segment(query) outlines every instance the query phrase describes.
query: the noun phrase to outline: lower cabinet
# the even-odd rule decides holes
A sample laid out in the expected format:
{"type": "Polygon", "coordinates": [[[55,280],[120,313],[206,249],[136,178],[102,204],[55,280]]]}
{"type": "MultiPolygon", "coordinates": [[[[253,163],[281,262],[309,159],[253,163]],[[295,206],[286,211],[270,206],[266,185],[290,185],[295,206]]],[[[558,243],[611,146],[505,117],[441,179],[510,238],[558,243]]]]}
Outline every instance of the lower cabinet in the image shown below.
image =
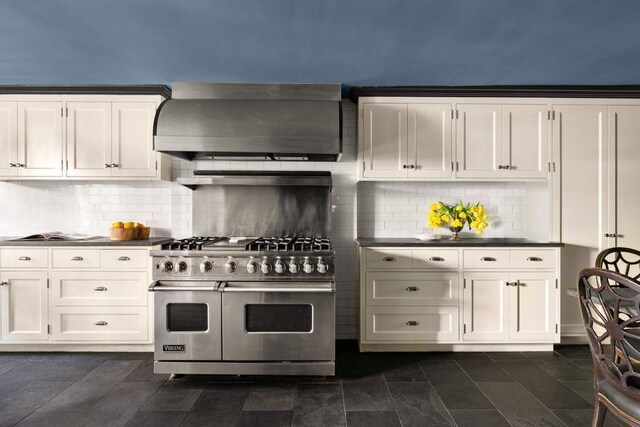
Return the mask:
{"type": "Polygon", "coordinates": [[[367,309],[366,339],[373,341],[417,341],[421,342],[428,341],[436,342],[441,341],[455,341],[459,339],[458,307],[374,307],[367,309]]]}
{"type": "Polygon", "coordinates": [[[1,329],[1,340],[6,341],[48,341],[48,303],[47,272],[13,271],[0,272],[1,329]]]}
{"type": "Polygon", "coordinates": [[[54,307],[53,314],[53,340],[58,341],[108,341],[113,342],[146,341],[148,337],[148,330],[147,307],[54,307]]]}

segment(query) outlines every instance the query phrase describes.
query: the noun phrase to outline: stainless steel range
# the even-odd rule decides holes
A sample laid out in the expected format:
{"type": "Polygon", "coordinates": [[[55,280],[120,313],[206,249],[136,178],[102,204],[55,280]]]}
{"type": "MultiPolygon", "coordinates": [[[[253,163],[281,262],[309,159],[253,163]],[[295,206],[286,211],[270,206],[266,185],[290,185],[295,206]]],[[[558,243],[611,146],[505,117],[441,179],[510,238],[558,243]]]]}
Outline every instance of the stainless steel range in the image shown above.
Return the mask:
{"type": "Polygon", "coordinates": [[[305,181],[304,174],[297,173],[301,179],[291,184],[290,174],[281,182],[273,179],[275,175],[248,173],[244,175],[236,173],[223,184],[200,180],[197,184],[190,182],[194,189],[194,230],[219,231],[255,230],[257,225],[282,237],[196,237],[171,242],[151,253],[154,267],[153,280],[150,290],[154,292],[155,312],[155,372],[174,374],[258,374],[281,375],[333,375],[335,355],[335,256],[327,229],[330,225],[330,177],[328,173],[305,181]],[[294,235],[292,230],[317,229],[317,233],[308,236],[294,235]],[[252,211],[254,220],[245,225],[247,210],[252,211]],[[268,203],[262,198],[278,193],[276,200],[268,203]],[[272,215],[275,208],[277,220],[264,222],[264,218],[272,215]],[[227,209],[220,210],[219,201],[224,199],[227,209]],[[240,212],[227,208],[239,205],[240,212]],[[248,189],[253,195],[247,199],[248,189]]]}

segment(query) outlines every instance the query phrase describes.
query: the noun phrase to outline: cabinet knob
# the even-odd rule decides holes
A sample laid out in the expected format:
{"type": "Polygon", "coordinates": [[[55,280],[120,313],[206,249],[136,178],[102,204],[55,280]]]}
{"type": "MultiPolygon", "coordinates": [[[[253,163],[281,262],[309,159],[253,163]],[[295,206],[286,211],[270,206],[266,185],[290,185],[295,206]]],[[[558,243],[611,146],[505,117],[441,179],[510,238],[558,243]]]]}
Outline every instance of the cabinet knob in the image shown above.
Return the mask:
{"type": "Polygon", "coordinates": [[[483,257],[482,256],[481,261],[489,262],[493,262],[497,261],[496,258],[492,257],[483,257]]]}
{"type": "Polygon", "coordinates": [[[7,286],[10,284],[6,281],[1,281],[0,284],[0,286],[7,286]]]}
{"type": "Polygon", "coordinates": [[[115,168],[119,168],[119,164],[113,163],[110,165],[110,167],[115,168]]]}
{"type": "Polygon", "coordinates": [[[120,256],[118,259],[118,261],[130,261],[130,257],[126,256],[120,256]]]}
{"type": "Polygon", "coordinates": [[[410,286],[406,288],[406,291],[414,292],[419,291],[419,288],[415,286],[410,286]]]}
{"type": "Polygon", "coordinates": [[[80,256],[75,256],[71,258],[71,261],[83,261],[84,258],[80,256]]]}
{"type": "Polygon", "coordinates": [[[94,288],[94,291],[102,292],[103,291],[107,291],[107,288],[103,286],[99,286],[99,287],[94,288]]]}
{"type": "Polygon", "coordinates": [[[519,285],[519,281],[515,281],[517,282],[506,282],[506,286],[517,287],[519,285]]]}
{"type": "Polygon", "coordinates": [[[9,168],[10,167],[14,168],[18,166],[16,165],[18,164],[10,162],[9,164],[9,168]]]}
{"type": "Polygon", "coordinates": [[[407,321],[406,324],[408,326],[415,326],[419,325],[419,322],[418,321],[410,320],[412,321],[407,321]]]}
{"type": "Polygon", "coordinates": [[[498,169],[500,170],[504,168],[503,165],[498,165],[497,168],[498,169]]]}
{"type": "Polygon", "coordinates": [[[511,166],[509,165],[505,165],[504,164],[503,169],[507,170],[511,169],[511,166]]]}
{"type": "Polygon", "coordinates": [[[111,165],[106,163],[104,165],[105,168],[111,168],[111,165]]]}
{"type": "Polygon", "coordinates": [[[402,165],[403,170],[404,169],[407,169],[408,167],[408,165],[402,165]]]}
{"type": "Polygon", "coordinates": [[[410,167],[409,165],[410,169],[415,169],[416,167],[416,165],[410,165],[410,167]]]}
{"type": "Polygon", "coordinates": [[[105,321],[98,321],[94,323],[97,326],[105,326],[109,324],[105,321]]]}
{"type": "Polygon", "coordinates": [[[16,163],[16,167],[21,168],[25,168],[25,164],[21,163],[16,163]]]}
{"type": "Polygon", "coordinates": [[[389,257],[384,257],[383,260],[385,262],[394,262],[398,260],[394,257],[387,256],[389,257]]]}
{"type": "Polygon", "coordinates": [[[31,259],[31,257],[27,256],[21,256],[17,259],[20,261],[30,261],[31,259]]]}

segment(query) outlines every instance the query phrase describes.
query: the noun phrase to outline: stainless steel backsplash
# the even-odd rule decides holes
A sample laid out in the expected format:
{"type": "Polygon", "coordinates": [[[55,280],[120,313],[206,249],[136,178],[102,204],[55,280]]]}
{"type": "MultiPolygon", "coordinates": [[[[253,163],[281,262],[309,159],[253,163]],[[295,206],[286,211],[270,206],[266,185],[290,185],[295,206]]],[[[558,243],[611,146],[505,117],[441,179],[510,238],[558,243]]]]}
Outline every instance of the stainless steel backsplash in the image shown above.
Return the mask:
{"type": "Polygon", "coordinates": [[[302,186],[268,185],[249,186],[245,185],[203,185],[193,191],[193,235],[212,236],[308,236],[331,237],[331,188],[327,186],[302,186]]]}

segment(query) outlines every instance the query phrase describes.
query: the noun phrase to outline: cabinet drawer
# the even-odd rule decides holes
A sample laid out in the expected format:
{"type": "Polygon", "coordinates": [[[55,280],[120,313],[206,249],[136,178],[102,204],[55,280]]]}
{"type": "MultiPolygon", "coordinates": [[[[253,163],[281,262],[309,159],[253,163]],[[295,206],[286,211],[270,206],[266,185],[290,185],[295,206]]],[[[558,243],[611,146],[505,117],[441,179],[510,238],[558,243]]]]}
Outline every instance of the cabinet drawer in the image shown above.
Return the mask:
{"type": "Polygon", "coordinates": [[[412,265],[414,269],[457,269],[459,265],[458,256],[458,250],[413,250],[412,257],[413,261],[412,265]]]}
{"type": "Polygon", "coordinates": [[[149,254],[147,250],[101,250],[101,267],[104,269],[118,270],[133,269],[144,269],[146,270],[149,263],[149,254]]]}
{"type": "Polygon", "coordinates": [[[417,341],[432,342],[441,341],[458,341],[459,334],[458,307],[372,307],[367,309],[366,336],[367,341],[417,341]]]}
{"type": "Polygon", "coordinates": [[[464,269],[506,269],[510,267],[509,258],[509,250],[464,250],[464,269]]]}
{"type": "Polygon", "coordinates": [[[369,272],[366,276],[366,297],[368,306],[429,306],[444,305],[457,306],[459,302],[459,277],[457,272],[428,273],[380,272],[369,272]]]}
{"type": "Polygon", "coordinates": [[[52,260],[53,268],[100,268],[100,251],[96,249],[95,250],[79,249],[52,249],[52,260]]]}
{"type": "Polygon", "coordinates": [[[48,268],[48,249],[26,249],[4,249],[0,250],[0,268],[48,268]]]}
{"type": "Polygon", "coordinates": [[[54,307],[53,332],[53,340],[58,341],[111,341],[115,342],[148,341],[148,323],[146,307],[54,307]]]}
{"type": "Polygon", "coordinates": [[[148,295],[147,272],[70,272],[65,271],[52,273],[52,300],[54,305],[59,306],[146,306],[148,295]]]}
{"type": "Polygon", "coordinates": [[[368,249],[366,256],[366,262],[367,268],[376,269],[408,269],[412,268],[412,250],[382,249],[368,249]]]}
{"type": "Polygon", "coordinates": [[[523,250],[515,251],[517,250],[510,251],[510,268],[527,269],[554,269],[556,266],[555,255],[555,251],[547,249],[548,250],[523,250]]]}

